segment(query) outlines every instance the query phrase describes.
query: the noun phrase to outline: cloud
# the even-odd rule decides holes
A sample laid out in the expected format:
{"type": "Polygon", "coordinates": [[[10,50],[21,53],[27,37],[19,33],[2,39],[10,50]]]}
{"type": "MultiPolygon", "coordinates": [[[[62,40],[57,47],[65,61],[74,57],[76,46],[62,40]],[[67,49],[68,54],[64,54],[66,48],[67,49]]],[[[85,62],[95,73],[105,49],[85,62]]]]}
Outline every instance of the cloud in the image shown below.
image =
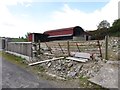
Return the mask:
{"type": "MultiPolygon", "coordinates": [[[[18,17],[14,15],[9,11],[8,6],[17,5],[19,3],[24,6],[25,5],[27,4],[25,3],[29,3],[32,1],[30,0],[1,0],[0,3],[0,27],[1,33],[0,31],[0,36],[11,37],[16,37],[23,36],[28,32],[32,32],[36,26],[32,21],[28,21],[18,17]]],[[[29,15],[25,14],[21,14],[22,17],[26,17],[29,15]]]]}
{"type": "Polygon", "coordinates": [[[22,4],[22,5],[27,7],[31,6],[32,0],[2,0],[2,2],[0,2],[0,27],[1,33],[0,31],[0,36],[15,37],[23,36],[28,32],[32,32],[41,33],[47,30],[49,30],[53,29],[69,27],[78,25],[82,27],[83,29],[88,30],[94,30],[96,29],[99,22],[103,20],[106,20],[111,23],[116,19],[118,18],[118,1],[120,0],[112,0],[101,9],[97,10],[93,11],[95,12],[87,13],[85,12],[77,9],[75,8],[71,8],[68,4],[64,4],[64,5],[61,9],[61,10],[53,12],[50,16],[51,16],[50,20],[47,20],[49,21],[42,23],[44,22],[36,22],[31,19],[31,18],[28,20],[23,18],[30,16],[26,13],[27,14],[21,14],[22,16],[21,18],[14,15],[10,12],[7,6],[12,5],[17,5],[18,3],[22,4]]]}
{"type": "Polygon", "coordinates": [[[7,22],[1,24],[4,24],[2,25],[14,27],[16,25],[9,23],[5,23],[7,22]]]}
{"type": "Polygon", "coordinates": [[[18,3],[23,4],[27,2],[28,3],[32,3],[34,1],[32,0],[1,0],[0,3],[4,5],[17,5],[18,3]]]}
{"type": "Polygon", "coordinates": [[[29,15],[27,14],[21,14],[22,17],[29,17],[29,15]]]}
{"type": "Polygon", "coordinates": [[[30,4],[26,4],[25,7],[29,7],[33,5],[30,4]]]}
{"type": "MultiPolygon", "coordinates": [[[[80,10],[71,8],[70,9],[69,5],[65,4],[61,11],[57,11],[53,13],[52,18],[53,18],[53,22],[52,24],[53,24],[57,27],[55,28],[66,27],[77,25],[78,25],[82,27],[86,30],[93,30],[97,29],[97,25],[98,25],[100,21],[105,20],[106,20],[112,24],[114,21],[114,20],[118,18],[118,1],[120,0],[112,0],[101,9],[97,10],[94,10],[96,11],[90,13],[86,13],[80,10]]],[[[49,25],[51,26],[53,25],[51,25],[49,25]]]]}

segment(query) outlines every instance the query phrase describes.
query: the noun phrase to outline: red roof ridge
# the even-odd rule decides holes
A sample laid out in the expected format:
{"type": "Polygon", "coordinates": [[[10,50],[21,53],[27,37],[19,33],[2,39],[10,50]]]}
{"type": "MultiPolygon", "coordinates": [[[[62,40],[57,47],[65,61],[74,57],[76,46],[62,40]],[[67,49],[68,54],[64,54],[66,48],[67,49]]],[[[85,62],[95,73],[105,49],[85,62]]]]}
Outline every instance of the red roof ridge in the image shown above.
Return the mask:
{"type": "Polygon", "coordinates": [[[62,30],[73,29],[75,27],[70,27],[66,28],[62,28],[58,29],[50,30],[45,31],[44,33],[48,32],[57,31],[61,30],[60,31],[62,30]]]}

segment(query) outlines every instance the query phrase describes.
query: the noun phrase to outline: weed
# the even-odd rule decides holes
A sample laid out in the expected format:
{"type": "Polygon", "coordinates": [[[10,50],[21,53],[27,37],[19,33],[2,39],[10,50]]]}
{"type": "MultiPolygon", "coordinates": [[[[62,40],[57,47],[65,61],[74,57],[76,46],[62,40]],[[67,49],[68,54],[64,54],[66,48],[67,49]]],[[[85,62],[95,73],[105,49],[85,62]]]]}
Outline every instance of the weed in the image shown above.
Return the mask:
{"type": "Polygon", "coordinates": [[[20,66],[26,67],[27,64],[25,63],[25,59],[21,57],[16,56],[5,52],[2,52],[2,57],[4,57],[4,58],[12,63],[16,64],[20,66]]]}

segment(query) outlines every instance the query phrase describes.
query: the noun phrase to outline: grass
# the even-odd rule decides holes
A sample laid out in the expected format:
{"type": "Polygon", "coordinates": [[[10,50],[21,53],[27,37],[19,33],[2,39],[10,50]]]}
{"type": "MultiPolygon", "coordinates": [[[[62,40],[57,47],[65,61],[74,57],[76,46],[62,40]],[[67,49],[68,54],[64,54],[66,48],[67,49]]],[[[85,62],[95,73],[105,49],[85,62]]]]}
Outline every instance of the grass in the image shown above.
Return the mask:
{"type": "Polygon", "coordinates": [[[18,56],[13,55],[5,52],[0,52],[0,56],[4,57],[6,60],[12,63],[24,68],[28,68],[29,67],[32,71],[36,72],[40,71],[38,72],[42,72],[45,71],[44,67],[43,67],[39,65],[34,66],[30,67],[25,63],[25,59],[18,56]]]}
{"type": "Polygon", "coordinates": [[[2,56],[2,51],[0,51],[0,56],[2,56]]]}
{"type": "Polygon", "coordinates": [[[16,64],[21,67],[26,67],[28,65],[25,63],[25,59],[11,54],[4,52],[0,52],[0,56],[4,57],[5,59],[14,64],[16,64]]]}
{"type": "Polygon", "coordinates": [[[44,72],[45,70],[46,69],[42,66],[38,65],[34,66],[32,66],[35,71],[44,72]]]}

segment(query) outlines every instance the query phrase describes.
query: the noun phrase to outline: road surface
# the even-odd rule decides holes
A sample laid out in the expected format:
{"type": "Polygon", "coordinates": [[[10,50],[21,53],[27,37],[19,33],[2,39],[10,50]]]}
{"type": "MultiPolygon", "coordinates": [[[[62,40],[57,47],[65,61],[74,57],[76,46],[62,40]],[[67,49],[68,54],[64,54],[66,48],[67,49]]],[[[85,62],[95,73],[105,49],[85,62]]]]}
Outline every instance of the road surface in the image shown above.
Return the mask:
{"type": "Polygon", "coordinates": [[[18,66],[11,63],[3,58],[0,57],[1,60],[2,58],[2,88],[56,88],[56,86],[55,86],[51,83],[46,80],[46,81],[41,79],[36,76],[38,75],[34,75],[34,74],[23,69],[19,67],[18,66]]]}

